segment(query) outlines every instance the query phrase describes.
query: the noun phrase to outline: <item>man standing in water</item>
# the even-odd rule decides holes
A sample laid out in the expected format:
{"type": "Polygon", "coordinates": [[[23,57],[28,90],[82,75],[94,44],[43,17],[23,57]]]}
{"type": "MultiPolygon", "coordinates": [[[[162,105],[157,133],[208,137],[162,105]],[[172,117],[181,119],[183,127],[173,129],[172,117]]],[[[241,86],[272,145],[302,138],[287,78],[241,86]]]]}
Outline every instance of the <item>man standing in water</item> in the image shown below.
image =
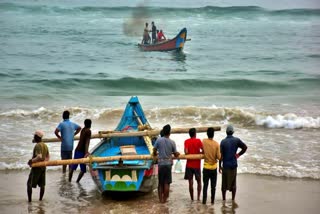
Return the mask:
{"type": "Polygon", "coordinates": [[[211,193],[211,204],[214,204],[216,188],[217,178],[217,164],[218,160],[220,160],[221,156],[220,151],[220,147],[218,143],[214,140],[213,141],[214,134],[214,130],[212,127],[208,128],[207,133],[208,138],[207,139],[203,139],[204,163],[203,168],[203,184],[204,182],[203,191],[203,199],[202,203],[206,205],[207,197],[207,192],[209,181],[210,179],[211,193]]]}
{"type": "Polygon", "coordinates": [[[161,203],[165,203],[169,197],[169,193],[170,185],[172,182],[172,165],[173,163],[172,156],[173,153],[176,158],[180,155],[177,151],[175,142],[169,138],[170,136],[171,128],[169,124],[163,127],[163,134],[164,136],[157,139],[154,145],[153,154],[155,156],[156,156],[158,151],[158,177],[159,181],[158,188],[158,193],[159,199],[161,203]]]}
{"type": "Polygon", "coordinates": [[[234,130],[232,125],[228,125],[226,131],[227,137],[221,141],[220,147],[221,155],[221,161],[219,161],[219,172],[221,173],[222,170],[222,189],[221,187],[223,200],[227,199],[226,198],[226,191],[228,190],[232,192],[232,198],[233,202],[235,200],[236,192],[236,185],[237,169],[238,165],[237,163],[237,159],[246,152],[247,148],[246,144],[243,143],[239,138],[233,137],[234,130]],[[237,153],[238,148],[241,148],[241,152],[237,153]],[[221,163],[223,163],[223,167],[222,168],[221,163]]]}
{"type": "MultiPolygon", "coordinates": [[[[184,179],[189,181],[189,191],[191,199],[192,200],[194,199],[193,194],[193,175],[194,175],[197,182],[197,200],[200,200],[201,188],[202,188],[201,183],[201,171],[200,169],[201,161],[200,159],[196,160],[191,160],[187,159],[186,167],[184,179]]],[[[191,154],[201,154],[203,149],[202,143],[200,139],[196,138],[196,130],[195,128],[191,128],[190,130],[189,128],[189,134],[190,138],[184,141],[184,151],[186,155],[191,154]]]]}
{"type": "MultiPolygon", "coordinates": [[[[41,201],[43,197],[45,191],[46,175],[46,167],[32,167],[29,176],[27,183],[27,187],[28,201],[31,202],[32,200],[32,188],[36,188],[38,184],[40,188],[40,195],[39,200],[41,201]]],[[[48,161],[49,159],[49,151],[47,145],[42,142],[42,138],[44,134],[42,131],[39,130],[34,133],[34,137],[32,142],[37,144],[34,147],[32,159],[28,160],[28,164],[31,168],[33,162],[34,163],[44,161],[48,161]]]]}
{"type": "MultiPolygon", "coordinates": [[[[81,128],[78,124],[74,123],[69,120],[70,112],[68,111],[64,111],[62,116],[64,121],[60,123],[57,127],[55,131],[55,135],[61,140],[61,159],[63,160],[68,159],[72,159],[72,155],[74,140],[74,136],[78,134],[80,132],[81,128]],[[59,133],[61,133],[61,137],[60,135],[59,133]]],[[[67,172],[66,171],[66,165],[63,165],[63,173],[67,172]]],[[[70,170],[70,165],[69,167],[69,172],[70,170]]]]}
{"type": "MultiPolygon", "coordinates": [[[[85,127],[81,130],[79,143],[78,144],[75,150],[74,157],[74,159],[77,159],[84,158],[90,155],[89,152],[89,147],[91,136],[91,130],[90,130],[92,122],[90,119],[86,119],[84,122],[85,127]]],[[[80,164],[80,167],[81,171],[79,174],[76,182],[78,183],[86,172],[86,164],[80,164]]],[[[71,169],[69,172],[69,182],[71,182],[73,173],[77,168],[78,166],[78,164],[73,164],[72,166],[71,164],[71,169]]]]}

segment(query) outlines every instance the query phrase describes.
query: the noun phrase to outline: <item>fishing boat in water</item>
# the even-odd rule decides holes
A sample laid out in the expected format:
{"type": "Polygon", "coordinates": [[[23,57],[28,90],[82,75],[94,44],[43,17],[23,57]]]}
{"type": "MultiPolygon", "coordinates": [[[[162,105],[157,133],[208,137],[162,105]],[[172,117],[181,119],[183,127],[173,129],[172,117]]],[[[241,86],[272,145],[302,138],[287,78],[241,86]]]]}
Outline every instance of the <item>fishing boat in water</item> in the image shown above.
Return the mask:
{"type": "Polygon", "coordinates": [[[187,40],[187,29],[185,28],[183,28],[177,35],[175,38],[168,40],[162,41],[157,43],[147,44],[138,44],[141,50],[146,51],[180,51],[183,49],[184,45],[187,40]]]}
{"type": "MultiPolygon", "coordinates": [[[[99,163],[93,163],[89,165],[91,176],[101,192],[110,191],[115,191],[119,192],[129,191],[150,192],[157,186],[157,172],[158,174],[157,164],[153,164],[153,160],[122,160],[121,159],[99,163]]],[[[118,137],[104,138],[100,143],[95,146],[91,152],[91,156],[98,157],[127,156],[132,155],[151,155],[152,153],[153,145],[157,136],[152,137],[148,136],[130,136],[126,137],[118,137]]],[[[132,133],[151,128],[145,116],[142,108],[137,97],[131,97],[125,109],[122,117],[118,125],[115,130],[115,132],[127,133],[132,133]]]]}

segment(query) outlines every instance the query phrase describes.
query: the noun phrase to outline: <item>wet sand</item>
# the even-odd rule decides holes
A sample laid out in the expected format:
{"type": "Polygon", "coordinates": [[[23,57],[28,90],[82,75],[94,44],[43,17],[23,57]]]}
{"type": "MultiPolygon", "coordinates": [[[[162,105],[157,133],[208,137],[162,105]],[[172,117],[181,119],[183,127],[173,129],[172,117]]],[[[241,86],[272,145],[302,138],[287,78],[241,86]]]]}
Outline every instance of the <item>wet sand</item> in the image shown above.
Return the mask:
{"type": "MultiPolygon", "coordinates": [[[[291,179],[268,176],[242,174],[238,175],[238,190],[235,202],[231,201],[231,193],[227,192],[227,198],[226,203],[222,201],[220,188],[221,184],[221,178],[219,175],[218,179],[215,204],[202,205],[200,201],[191,201],[189,197],[188,186],[187,181],[183,180],[183,174],[174,174],[169,200],[166,204],[160,204],[157,197],[157,191],[147,194],[134,194],[123,196],[112,197],[109,195],[102,196],[97,189],[89,174],[85,174],[79,185],[75,181],[79,171],[75,172],[73,182],[69,183],[66,176],[59,171],[51,170],[47,172],[47,181],[46,190],[43,201],[38,201],[39,193],[39,188],[33,190],[33,203],[27,203],[26,184],[29,171],[0,171],[0,213],[98,213],[122,213],[120,214],[133,213],[145,214],[154,213],[266,213],[288,213],[292,214],[309,213],[307,214],[319,213],[320,205],[320,181],[308,179],[291,179]]],[[[211,195],[208,191],[208,199],[211,195]]]]}

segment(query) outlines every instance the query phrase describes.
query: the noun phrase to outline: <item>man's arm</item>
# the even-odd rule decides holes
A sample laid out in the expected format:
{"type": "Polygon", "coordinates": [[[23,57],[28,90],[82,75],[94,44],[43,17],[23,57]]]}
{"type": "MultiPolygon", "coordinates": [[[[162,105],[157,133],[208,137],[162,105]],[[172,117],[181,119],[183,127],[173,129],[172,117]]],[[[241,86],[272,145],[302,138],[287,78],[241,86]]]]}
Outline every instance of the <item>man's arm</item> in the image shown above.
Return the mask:
{"type": "Polygon", "coordinates": [[[237,155],[236,153],[236,158],[238,158],[246,152],[247,148],[246,144],[244,143],[239,139],[238,146],[239,148],[240,146],[241,150],[237,155]]]}
{"type": "Polygon", "coordinates": [[[56,128],[54,133],[56,133],[54,134],[58,137],[57,138],[61,140],[61,137],[59,133],[60,132],[58,128],[56,128]]]}
{"type": "Polygon", "coordinates": [[[86,157],[91,154],[89,152],[89,147],[91,136],[91,130],[86,139],[85,146],[85,157],[86,157]]]}
{"type": "Polygon", "coordinates": [[[81,130],[81,127],[79,125],[74,134],[75,137],[81,130]]]}

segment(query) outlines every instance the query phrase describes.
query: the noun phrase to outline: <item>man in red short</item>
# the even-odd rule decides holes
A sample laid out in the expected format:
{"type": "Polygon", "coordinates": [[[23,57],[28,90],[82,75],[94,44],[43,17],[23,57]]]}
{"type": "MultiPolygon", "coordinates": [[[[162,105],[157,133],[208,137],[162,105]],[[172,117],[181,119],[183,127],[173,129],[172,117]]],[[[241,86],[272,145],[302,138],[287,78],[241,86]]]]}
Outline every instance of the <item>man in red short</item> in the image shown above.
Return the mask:
{"type": "MultiPolygon", "coordinates": [[[[201,172],[200,167],[201,161],[200,159],[198,160],[187,160],[187,161],[184,180],[185,179],[189,181],[189,190],[191,198],[192,201],[193,199],[193,175],[195,175],[195,178],[197,182],[197,200],[200,200],[201,188],[202,188],[201,183],[201,172]]],[[[184,141],[184,148],[185,154],[201,154],[203,149],[203,146],[201,140],[196,138],[196,129],[192,127],[189,131],[190,138],[184,141]]]]}

